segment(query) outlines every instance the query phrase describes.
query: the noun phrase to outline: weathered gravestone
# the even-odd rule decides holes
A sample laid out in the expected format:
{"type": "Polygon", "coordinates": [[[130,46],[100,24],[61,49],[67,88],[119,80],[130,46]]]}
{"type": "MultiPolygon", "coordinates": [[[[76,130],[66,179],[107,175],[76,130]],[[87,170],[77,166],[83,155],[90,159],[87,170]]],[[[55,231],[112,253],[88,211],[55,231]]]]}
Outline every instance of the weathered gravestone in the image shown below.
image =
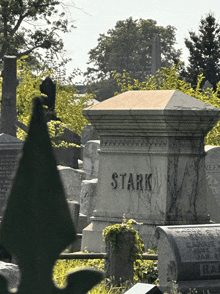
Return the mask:
{"type": "Polygon", "coordinates": [[[22,148],[23,142],[15,137],[5,134],[0,134],[0,219],[2,218],[6,205],[8,192],[11,187],[12,181],[13,176],[17,165],[18,159],[20,153],[22,148]]]}
{"type": "Polygon", "coordinates": [[[205,163],[206,174],[207,184],[207,204],[208,212],[210,215],[211,220],[217,223],[220,222],[220,212],[219,214],[220,208],[220,147],[218,146],[214,146],[208,145],[204,147],[206,152],[205,163]]]}
{"type": "Polygon", "coordinates": [[[160,90],[158,91],[132,91],[124,93],[104,101],[95,106],[86,109],[82,112],[100,134],[100,152],[99,171],[97,191],[97,203],[91,219],[92,225],[83,230],[82,249],[87,248],[88,251],[101,252],[104,248],[102,232],[105,227],[116,223],[122,223],[124,213],[127,220],[131,218],[143,224],[138,230],[147,249],[157,242],[154,236],[155,227],[159,225],[208,223],[209,219],[207,213],[205,172],[204,137],[220,117],[220,110],[208,104],[175,90],[160,90]]]}
{"type": "Polygon", "coordinates": [[[82,145],[85,145],[87,141],[92,140],[98,140],[99,138],[99,136],[97,132],[92,126],[91,124],[86,124],[83,130],[82,129],[81,137],[81,141],[82,145]]]}
{"type": "Polygon", "coordinates": [[[170,292],[175,281],[178,285],[178,289],[182,294],[190,292],[189,289],[196,289],[198,294],[209,290],[209,293],[220,293],[220,224],[208,225],[166,226],[158,227],[155,234],[159,240],[158,243],[158,265],[159,287],[163,293],[166,291],[170,292]]]}
{"type": "Polygon", "coordinates": [[[91,141],[87,141],[83,150],[83,170],[85,171],[86,175],[86,179],[90,180],[91,179],[96,178],[98,177],[99,161],[99,156],[98,151],[100,147],[100,141],[98,140],[89,140],[91,141]]]}
{"type": "Polygon", "coordinates": [[[17,137],[16,136],[16,126],[15,126],[17,121],[16,102],[16,89],[18,84],[17,75],[17,58],[14,56],[5,56],[3,60],[4,64],[4,68],[2,74],[3,78],[2,89],[1,114],[1,133],[9,134],[9,135],[17,137]]]}
{"type": "Polygon", "coordinates": [[[86,179],[86,175],[84,171],[80,170],[76,169],[78,170],[65,166],[62,166],[58,165],[58,169],[60,176],[61,177],[65,193],[67,199],[73,201],[80,203],[80,199],[81,185],[82,181],[86,179]]]}
{"type": "Polygon", "coordinates": [[[95,208],[95,205],[97,201],[96,194],[97,196],[97,187],[98,179],[93,179],[89,180],[86,180],[82,181],[81,187],[80,198],[80,213],[87,216],[88,221],[89,220],[95,208]]]}

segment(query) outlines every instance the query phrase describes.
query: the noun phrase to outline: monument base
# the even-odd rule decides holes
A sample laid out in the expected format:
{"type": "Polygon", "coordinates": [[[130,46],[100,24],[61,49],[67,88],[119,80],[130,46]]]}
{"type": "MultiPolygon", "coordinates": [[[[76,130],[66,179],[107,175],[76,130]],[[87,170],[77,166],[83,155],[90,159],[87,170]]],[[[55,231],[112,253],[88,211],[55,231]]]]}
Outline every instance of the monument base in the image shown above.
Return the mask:
{"type": "MultiPolygon", "coordinates": [[[[119,224],[123,222],[123,218],[117,217],[101,217],[95,216],[97,217],[91,217],[91,223],[87,227],[83,229],[82,236],[81,251],[85,251],[97,253],[105,252],[105,244],[103,234],[103,230],[107,227],[115,224],[119,224]]],[[[155,236],[155,230],[157,226],[172,225],[202,224],[206,224],[210,223],[208,215],[205,219],[202,215],[199,222],[189,221],[165,221],[161,220],[160,222],[148,221],[141,219],[134,219],[137,224],[133,224],[134,229],[138,232],[139,235],[142,239],[145,246],[145,251],[146,251],[154,246],[158,244],[158,240],[155,236]]]]}

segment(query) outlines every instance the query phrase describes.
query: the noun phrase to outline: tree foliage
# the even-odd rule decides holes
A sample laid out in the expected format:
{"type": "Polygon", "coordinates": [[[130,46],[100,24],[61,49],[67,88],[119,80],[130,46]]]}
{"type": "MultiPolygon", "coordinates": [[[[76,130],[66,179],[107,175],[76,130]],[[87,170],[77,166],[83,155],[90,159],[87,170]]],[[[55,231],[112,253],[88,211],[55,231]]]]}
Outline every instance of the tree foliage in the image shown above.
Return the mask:
{"type": "MultiPolygon", "coordinates": [[[[203,90],[201,86],[203,81],[205,77],[201,73],[197,78],[197,83],[195,88],[192,88],[191,85],[182,79],[180,74],[181,70],[181,64],[177,64],[179,65],[174,65],[170,68],[164,68],[154,76],[148,77],[142,82],[136,79],[132,79],[129,74],[130,73],[125,72],[122,74],[118,73],[115,71],[113,75],[117,82],[120,88],[119,92],[115,93],[116,95],[123,92],[135,90],[177,90],[191,96],[204,102],[212,105],[220,109],[220,100],[219,96],[220,92],[220,81],[216,86],[216,90],[210,88],[203,90]]],[[[220,120],[214,128],[210,131],[206,137],[205,142],[208,145],[220,145],[220,120]]]]}
{"type": "MultiPolygon", "coordinates": [[[[150,74],[152,54],[152,45],[153,39],[156,34],[160,34],[161,44],[162,67],[163,66],[169,67],[174,64],[177,64],[180,58],[181,52],[180,50],[176,50],[174,46],[176,41],[175,36],[175,28],[172,26],[158,26],[156,21],[151,19],[143,20],[145,19],[134,20],[131,17],[125,20],[118,21],[113,29],[108,30],[107,34],[100,34],[97,46],[89,51],[89,66],[85,74],[89,81],[89,91],[92,92],[95,88],[98,93],[103,86],[111,88],[111,93],[118,89],[116,84],[116,88],[114,82],[111,77],[112,72],[115,70],[119,73],[123,73],[124,70],[129,73],[132,78],[143,80],[146,76],[150,74]]],[[[99,101],[101,98],[97,97],[99,101]]]]}
{"type": "Polygon", "coordinates": [[[98,40],[98,44],[96,47],[89,51],[89,64],[93,63],[93,67],[89,67],[87,73],[97,73],[97,78],[104,78],[109,77],[111,73],[115,70],[121,74],[125,69],[132,77],[138,78],[142,78],[148,74],[151,66],[152,46],[153,37],[157,34],[159,34],[161,39],[162,65],[168,67],[179,60],[180,54],[180,50],[176,50],[174,47],[175,41],[175,28],[171,26],[163,27],[157,25],[156,21],[150,19],[146,20],[141,19],[137,20],[133,20],[131,17],[125,20],[117,22],[115,28],[108,30],[107,34],[101,34],[98,40]]]}
{"type": "Polygon", "coordinates": [[[189,64],[187,68],[187,81],[191,83],[194,89],[197,84],[197,79],[198,75],[203,74],[204,78],[204,81],[207,80],[212,84],[216,91],[216,85],[220,79],[220,26],[217,22],[215,18],[212,14],[208,14],[206,17],[201,19],[198,31],[198,33],[191,31],[189,33],[189,38],[185,38],[185,44],[189,51],[189,64]]]}
{"type": "Polygon", "coordinates": [[[63,42],[57,33],[62,32],[67,33],[73,26],[66,14],[67,12],[67,6],[59,0],[0,0],[0,18],[1,22],[0,27],[0,59],[6,54],[20,57],[33,54],[38,48],[49,50],[52,54],[60,53],[63,48],[63,42]]]}

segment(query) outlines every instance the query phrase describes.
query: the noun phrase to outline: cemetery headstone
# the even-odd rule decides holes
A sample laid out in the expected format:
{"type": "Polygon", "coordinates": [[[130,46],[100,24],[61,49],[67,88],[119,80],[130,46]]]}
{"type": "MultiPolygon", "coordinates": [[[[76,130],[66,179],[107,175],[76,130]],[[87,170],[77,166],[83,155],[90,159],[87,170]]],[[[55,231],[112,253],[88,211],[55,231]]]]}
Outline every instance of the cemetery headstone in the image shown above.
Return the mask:
{"type": "Polygon", "coordinates": [[[99,161],[99,156],[98,151],[100,148],[100,141],[98,140],[89,140],[91,141],[87,141],[83,150],[83,169],[86,173],[86,179],[91,179],[96,178],[98,177],[99,161]]]}
{"type": "Polygon", "coordinates": [[[6,278],[8,283],[8,288],[10,291],[10,293],[13,293],[14,290],[17,289],[18,286],[20,282],[20,278],[21,274],[19,268],[19,266],[15,264],[11,263],[7,263],[2,261],[0,261],[0,275],[6,278]]]}
{"type": "Polygon", "coordinates": [[[206,154],[205,161],[206,177],[207,183],[207,204],[208,212],[210,215],[211,220],[219,224],[220,220],[220,212],[219,214],[220,208],[220,147],[218,146],[214,146],[208,145],[206,146],[205,147],[206,154]]]}
{"type": "Polygon", "coordinates": [[[104,101],[95,106],[86,109],[82,112],[100,134],[100,156],[96,206],[91,219],[92,225],[83,230],[82,247],[93,252],[100,252],[103,244],[102,232],[105,227],[117,223],[122,223],[124,214],[127,219],[133,219],[144,224],[138,229],[146,248],[151,248],[157,241],[154,236],[155,227],[159,225],[184,224],[196,224],[210,222],[207,211],[205,167],[204,137],[219,119],[220,115],[220,109],[214,107],[183,93],[173,90],[156,90],[154,91],[129,91],[104,101]]]}
{"type": "Polygon", "coordinates": [[[87,216],[88,221],[89,220],[95,208],[95,206],[97,199],[96,197],[97,193],[97,187],[98,179],[92,179],[90,180],[86,180],[82,181],[81,187],[80,198],[80,213],[81,213],[87,216]]]}
{"type": "Polygon", "coordinates": [[[82,129],[81,138],[81,142],[84,146],[85,145],[87,141],[92,140],[99,140],[99,136],[97,131],[93,128],[91,124],[86,124],[83,130],[82,129]]]}
{"type": "Polygon", "coordinates": [[[16,137],[16,124],[17,120],[16,103],[16,91],[18,83],[17,76],[17,58],[14,56],[5,56],[3,60],[4,64],[4,68],[2,74],[3,78],[2,89],[1,114],[1,133],[9,134],[10,135],[16,137]]]}
{"type": "Polygon", "coordinates": [[[156,229],[156,235],[158,239],[158,267],[159,287],[162,292],[168,291],[170,294],[174,281],[178,284],[178,289],[182,294],[189,293],[190,288],[196,290],[198,294],[209,290],[209,293],[219,293],[220,285],[220,224],[210,225],[198,225],[176,226],[163,226],[156,229]]]}
{"type": "Polygon", "coordinates": [[[78,170],[65,166],[57,166],[62,181],[65,193],[66,196],[68,200],[75,201],[79,203],[80,203],[80,197],[81,185],[82,181],[86,179],[86,175],[84,171],[78,170]]]}
{"type": "Polygon", "coordinates": [[[210,89],[214,86],[207,80],[206,80],[202,88],[203,90],[210,89]]]}
{"type": "Polygon", "coordinates": [[[14,175],[18,162],[18,158],[22,148],[23,142],[15,137],[5,134],[0,134],[0,219],[2,218],[7,202],[7,196],[12,184],[13,175],[14,175]]]}

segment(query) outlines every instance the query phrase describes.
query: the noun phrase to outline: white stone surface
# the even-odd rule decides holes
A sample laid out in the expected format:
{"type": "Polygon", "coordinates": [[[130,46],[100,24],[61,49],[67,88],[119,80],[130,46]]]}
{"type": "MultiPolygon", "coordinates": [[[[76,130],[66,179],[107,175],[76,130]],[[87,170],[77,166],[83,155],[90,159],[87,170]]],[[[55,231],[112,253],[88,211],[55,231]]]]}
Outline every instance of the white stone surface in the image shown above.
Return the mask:
{"type": "Polygon", "coordinates": [[[96,178],[98,177],[99,163],[99,156],[98,151],[100,148],[100,141],[98,140],[89,140],[91,141],[87,141],[83,150],[83,169],[86,173],[86,179],[91,179],[96,178]]]}
{"type": "Polygon", "coordinates": [[[88,220],[91,217],[96,204],[97,198],[96,199],[97,191],[97,187],[98,179],[94,179],[90,180],[86,180],[82,181],[81,187],[80,200],[80,213],[81,213],[87,216],[88,220]]]}
{"type": "Polygon", "coordinates": [[[81,170],[75,169],[69,167],[63,166],[59,166],[57,167],[60,174],[64,189],[67,199],[70,200],[75,201],[79,203],[80,202],[80,198],[81,184],[84,179],[85,181],[86,176],[85,172],[81,170]]]}
{"type": "Polygon", "coordinates": [[[18,287],[20,280],[20,271],[18,265],[16,265],[12,263],[6,263],[2,261],[0,261],[0,275],[4,276],[7,279],[8,283],[8,288],[11,292],[11,290],[18,287]]]}

